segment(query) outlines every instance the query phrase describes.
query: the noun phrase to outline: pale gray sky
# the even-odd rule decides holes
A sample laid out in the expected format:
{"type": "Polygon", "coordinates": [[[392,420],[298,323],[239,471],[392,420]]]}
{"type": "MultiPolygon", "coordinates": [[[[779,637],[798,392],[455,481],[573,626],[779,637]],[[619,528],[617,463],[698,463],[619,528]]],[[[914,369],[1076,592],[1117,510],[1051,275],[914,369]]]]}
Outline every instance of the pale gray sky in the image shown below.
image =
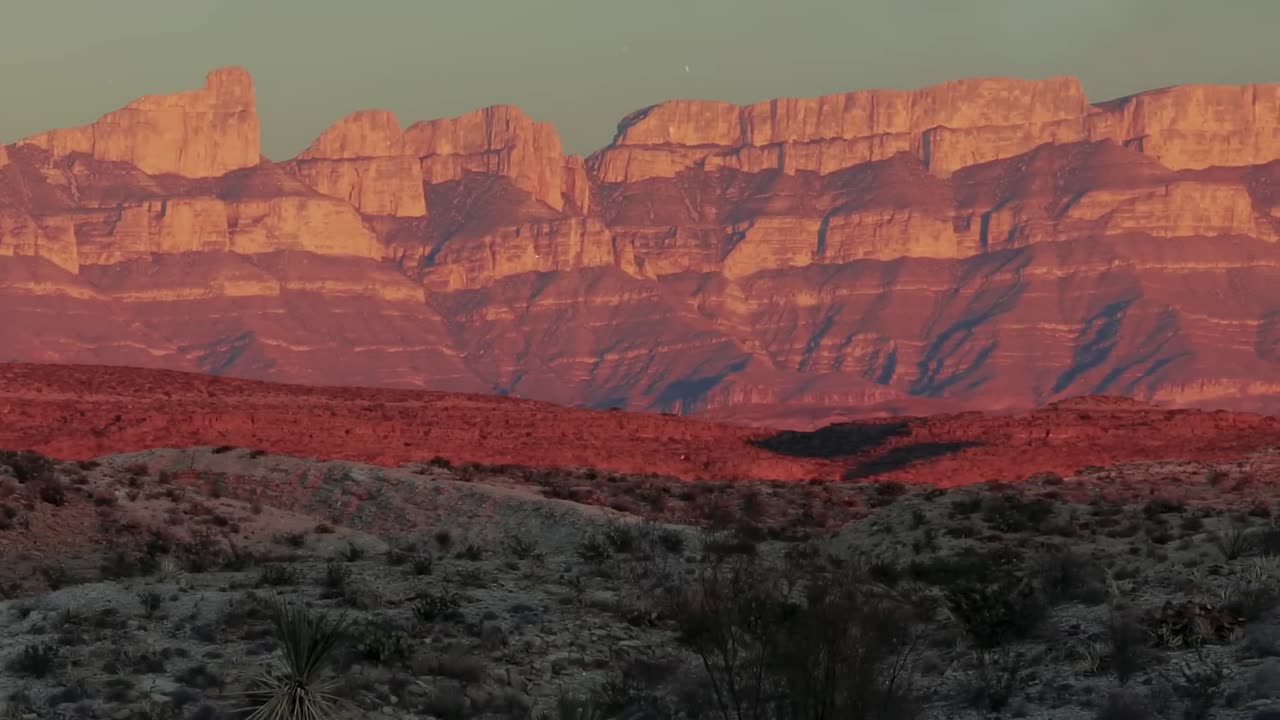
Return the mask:
{"type": "Polygon", "coordinates": [[[139,95],[197,87],[208,68],[244,64],[256,78],[266,154],[277,161],[292,156],[335,119],[360,108],[386,108],[398,113],[403,124],[498,103],[519,104],[536,118],[556,123],[569,151],[588,152],[608,141],[619,118],[633,110],[664,99],[687,97],[749,102],[779,96],[807,96],[875,87],[908,88],[973,75],[1035,77],[1077,75],[1094,101],[1170,84],[1280,82],[1273,32],[1280,24],[1279,0],[655,0],[36,0],[6,0],[0,46],[0,143],[45,129],[86,123],[139,95]]]}

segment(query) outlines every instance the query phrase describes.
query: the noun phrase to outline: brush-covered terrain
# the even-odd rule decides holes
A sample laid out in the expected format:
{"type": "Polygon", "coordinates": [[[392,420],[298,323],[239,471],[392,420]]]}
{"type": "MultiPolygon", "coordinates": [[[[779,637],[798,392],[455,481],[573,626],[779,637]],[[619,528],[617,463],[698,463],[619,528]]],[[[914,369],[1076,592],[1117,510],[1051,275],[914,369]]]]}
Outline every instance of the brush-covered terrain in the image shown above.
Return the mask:
{"type": "Polygon", "coordinates": [[[1271,502],[1279,457],[1264,449],[1229,463],[1159,462],[1088,468],[1068,478],[1047,473],[1015,485],[992,483],[945,490],[887,482],[700,482],[593,471],[427,463],[392,468],[290,457],[226,446],[138,452],[70,463],[23,451],[0,454],[0,696],[6,718],[189,718],[314,717],[326,707],[348,718],[719,718],[727,720],[988,718],[1280,718],[1280,533],[1271,502]],[[314,701],[288,711],[271,703],[291,693],[314,701]]]}

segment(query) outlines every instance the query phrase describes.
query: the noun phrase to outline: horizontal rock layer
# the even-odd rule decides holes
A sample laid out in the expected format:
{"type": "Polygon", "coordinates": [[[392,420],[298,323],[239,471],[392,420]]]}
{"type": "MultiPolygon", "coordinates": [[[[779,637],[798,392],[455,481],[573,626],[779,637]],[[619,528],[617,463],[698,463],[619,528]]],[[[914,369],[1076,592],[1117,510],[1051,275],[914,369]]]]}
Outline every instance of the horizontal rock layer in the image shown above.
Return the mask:
{"type": "Polygon", "coordinates": [[[729,415],[739,406],[758,422],[775,406],[781,418],[853,405],[870,414],[936,409],[1028,406],[1087,391],[1129,394],[1166,403],[1266,408],[1280,389],[1280,244],[1280,103],[1275,86],[1173,88],[1090,105],[1075,80],[969,80],[911,92],[875,91],[746,106],[678,100],[625,118],[613,143],[587,160],[564,155],[555,129],[508,105],[403,127],[392,112],[360,111],[338,121],[296,158],[276,165],[258,157],[251,80],[235,69],[212,72],[204,90],[139,100],[86,129],[55,131],[9,146],[0,157],[0,304],[11,319],[0,338],[14,359],[139,364],[290,381],[475,390],[578,403],[729,415]]]}

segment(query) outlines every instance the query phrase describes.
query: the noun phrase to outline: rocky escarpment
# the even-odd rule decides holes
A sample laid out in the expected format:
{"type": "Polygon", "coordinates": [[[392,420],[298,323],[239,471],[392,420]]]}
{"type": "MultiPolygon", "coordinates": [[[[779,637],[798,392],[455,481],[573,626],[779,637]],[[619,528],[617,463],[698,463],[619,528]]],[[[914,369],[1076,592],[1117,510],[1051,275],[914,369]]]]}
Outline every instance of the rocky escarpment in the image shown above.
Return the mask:
{"type": "Polygon", "coordinates": [[[671,177],[687,169],[828,173],[909,152],[934,174],[944,177],[963,167],[1022,154],[1044,144],[1107,140],[1135,148],[1173,170],[1261,164],[1280,158],[1280,85],[1186,86],[1145,93],[1098,105],[1089,104],[1078,81],[1071,77],[1036,81],[987,78],[955,81],[915,91],[862,91],[809,99],[779,99],[746,106],[700,101],[669,101],[638,112],[623,121],[614,142],[591,159],[598,175],[604,182],[631,182],[653,177],[671,177]]]}
{"type": "Polygon", "coordinates": [[[625,117],[612,144],[586,159],[565,155],[555,129],[508,105],[404,126],[392,112],[365,109],[338,120],[297,157],[277,164],[259,157],[252,82],[242,69],[211,72],[202,90],[141,99],[87,127],[48,132],[10,145],[0,155],[0,300],[10,321],[0,336],[12,359],[143,364],[283,380],[477,390],[588,404],[751,416],[855,406],[870,414],[934,408],[1027,406],[1085,392],[1123,393],[1167,403],[1267,408],[1280,393],[1280,298],[1274,291],[1280,255],[1280,86],[1185,86],[1090,104],[1076,80],[970,79],[912,91],[871,91],[743,105],[672,100],[625,117]]]}
{"type": "Polygon", "coordinates": [[[82,127],[55,130],[23,139],[18,143],[42,147],[58,158],[79,153],[104,161],[126,162],[151,175],[174,174],[189,177],[214,177],[233,171],[258,165],[260,158],[260,131],[252,80],[246,69],[233,67],[216,70],[208,74],[204,88],[175,94],[143,97],[82,127]]]}
{"type": "Polygon", "coordinates": [[[404,135],[395,114],[383,111],[361,111],[348,116],[328,129],[289,165],[291,170],[309,186],[324,194],[345,200],[366,216],[423,217],[427,212],[421,174],[416,159],[405,152],[404,135]]]}

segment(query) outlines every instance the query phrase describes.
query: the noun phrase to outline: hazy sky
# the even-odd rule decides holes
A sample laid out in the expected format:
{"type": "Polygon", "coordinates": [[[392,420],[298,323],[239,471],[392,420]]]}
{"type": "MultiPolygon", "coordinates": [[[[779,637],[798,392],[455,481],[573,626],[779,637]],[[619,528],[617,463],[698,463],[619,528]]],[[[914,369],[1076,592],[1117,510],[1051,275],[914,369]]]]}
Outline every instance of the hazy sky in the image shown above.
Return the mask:
{"type": "Polygon", "coordinates": [[[875,87],[908,88],[973,75],[1040,77],[1065,74],[1080,76],[1092,101],[1171,84],[1280,82],[1273,31],[1280,26],[1280,0],[677,0],[16,0],[5,0],[0,57],[0,143],[46,129],[85,123],[139,95],[198,87],[208,68],[243,64],[255,75],[266,155],[278,160],[291,157],[334,120],[356,109],[383,108],[397,112],[403,125],[502,102],[520,105],[536,118],[556,123],[569,151],[587,152],[609,141],[618,120],[630,111],[661,100],[684,96],[748,102],[779,96],[807,96],[875,87]]]}

